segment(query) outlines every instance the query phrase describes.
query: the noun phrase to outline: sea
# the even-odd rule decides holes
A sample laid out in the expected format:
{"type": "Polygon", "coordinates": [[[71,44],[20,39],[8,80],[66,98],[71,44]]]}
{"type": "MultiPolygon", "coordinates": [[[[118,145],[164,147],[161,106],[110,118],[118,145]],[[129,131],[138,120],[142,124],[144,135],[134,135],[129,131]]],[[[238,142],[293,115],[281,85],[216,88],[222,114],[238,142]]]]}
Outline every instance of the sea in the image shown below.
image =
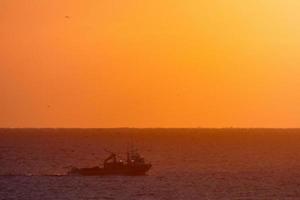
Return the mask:
{"type": "Polygon", "coordinates": [[[300,199],[300,129],[167,129],[143,129],[117,128],[115,129],[0,129],[0,200],[195,200],[296,200],[300,199]],[[68,176],[67,172],[72,166],[79,167],[90,167],[102,164],[104,159],[108,156],[106,150],[112,151],[122,158],[130,145],[134,145],[148,162],[151,162],[153,166],[146,176],[117,176],[95,177],[68,176]]]}

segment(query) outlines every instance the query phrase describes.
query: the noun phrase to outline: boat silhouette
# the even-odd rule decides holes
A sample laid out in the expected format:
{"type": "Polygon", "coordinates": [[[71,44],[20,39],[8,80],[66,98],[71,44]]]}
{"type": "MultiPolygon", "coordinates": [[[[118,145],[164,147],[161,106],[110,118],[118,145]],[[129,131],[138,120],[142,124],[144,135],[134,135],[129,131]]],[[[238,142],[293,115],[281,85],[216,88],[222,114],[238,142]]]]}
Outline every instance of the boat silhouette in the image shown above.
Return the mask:
{"type": "Polygon", "coordinates": [[[141,176],[146,175],[146,172],[148,172],[152,166],[151,163],[146,163],[144,158],[138,153],[137,149],[131,149],[133,150],[127,152],[127,157],[126,162],[121,161],[123,160],[118,160],[116,154],[110,151],[105,150],[111,154],[105,159],[103,163],[103,167],[95,166],[96,167],[86,168],[79,168],[73,167],[69,172],[68,170],[68,175],[90,176],[103,176],[110,175],[137,176],[141,176]]]}

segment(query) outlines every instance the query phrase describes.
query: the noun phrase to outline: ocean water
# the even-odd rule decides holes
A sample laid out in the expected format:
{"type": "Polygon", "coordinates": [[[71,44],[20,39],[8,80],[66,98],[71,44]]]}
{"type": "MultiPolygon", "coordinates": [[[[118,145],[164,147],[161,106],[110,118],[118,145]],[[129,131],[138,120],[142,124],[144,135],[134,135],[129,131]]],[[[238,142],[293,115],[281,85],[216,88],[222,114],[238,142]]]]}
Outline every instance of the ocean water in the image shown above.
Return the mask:
{"type": "Polygon", "coordinates": [[[201,199],[205,200],[224,199],[246,199],[285,200],[300,199],[300,130],[293,129],[155,129],[0,129],[0,200],[11,200],[105,200],[153,200],[177,200],[201,199]],[[70,166],[85,167],[100,165],[107,154],[104,149],[113,150],[122,156],[126,149],[132,142],[138,147],[141,154],[154,165],[147,176],[135,177],[118,176],[104,177],[82,177],[65,175],[70,166]]]}

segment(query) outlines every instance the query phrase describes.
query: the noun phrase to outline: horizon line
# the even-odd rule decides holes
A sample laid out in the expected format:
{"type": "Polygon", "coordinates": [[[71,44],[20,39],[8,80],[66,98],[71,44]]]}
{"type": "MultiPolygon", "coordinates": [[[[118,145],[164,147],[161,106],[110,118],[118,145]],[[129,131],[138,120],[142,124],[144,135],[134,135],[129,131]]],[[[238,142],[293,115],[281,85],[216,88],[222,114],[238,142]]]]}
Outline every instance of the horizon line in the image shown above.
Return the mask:
{"type": "Polygon", "coordinates": [[[0,129],[300,129],[300,127],[0,127],[0,129]]]}

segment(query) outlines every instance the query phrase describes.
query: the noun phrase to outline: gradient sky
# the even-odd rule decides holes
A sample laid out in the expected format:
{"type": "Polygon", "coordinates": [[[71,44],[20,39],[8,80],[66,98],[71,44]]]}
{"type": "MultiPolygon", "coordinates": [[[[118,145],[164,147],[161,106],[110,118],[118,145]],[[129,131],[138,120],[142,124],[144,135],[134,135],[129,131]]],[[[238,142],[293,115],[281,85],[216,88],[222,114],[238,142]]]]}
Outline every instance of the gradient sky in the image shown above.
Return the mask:
{"type": "Polygon", "coordinates": [[[300,0],[292,0],[148,0],[0,0],[0,127],[300,127],[300,0]]]}

